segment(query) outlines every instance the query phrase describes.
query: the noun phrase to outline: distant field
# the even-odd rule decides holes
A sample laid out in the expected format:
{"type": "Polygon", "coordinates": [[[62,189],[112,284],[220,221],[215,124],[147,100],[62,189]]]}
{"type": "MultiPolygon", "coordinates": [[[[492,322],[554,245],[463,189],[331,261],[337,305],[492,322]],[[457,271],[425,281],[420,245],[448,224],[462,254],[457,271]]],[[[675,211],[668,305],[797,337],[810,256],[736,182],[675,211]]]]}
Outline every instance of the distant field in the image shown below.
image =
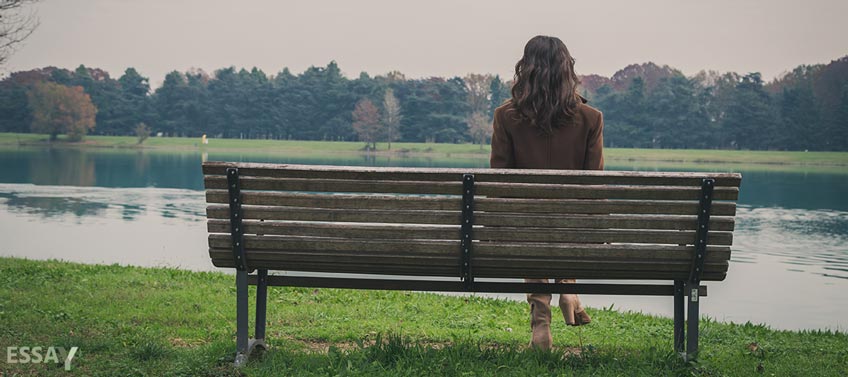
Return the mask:
{"type": "MultiPolygon", "coordinates": [[[[71,143],[61,139],[53,145],[65,147],[90,148],[136,148],[181,151],[204,151],[284,154],[303,155],[323,155],[329,153],[362,153],[363,142],[306,141],[222,139],[209,139],[209,144],[202,145],[199,138],[151,137],[140,147],[134,137],[88,136],[83,142],[71,143]]],[[[703,150],[638,149],[607,148],[605,152],[606,160],[613,163],[632,162],[672,162],[678,165],[709,163],[720,164],[753,164],[823,166],[831,167],[848,166],[848,152],[795,152],[771,151],[703,150]]],[[[481,150],[480,145],[468,144],[404,143],[392,143],[392,149],[388,151],[386,143],[377,143],[378,154],[390,154],[441,157],[452,156],[457,157],[486,158],[489,153],[489,145],[484,146],[481,150]]],[[[28,134],[0,133],[0,145],[21,145],[44,146],[48,144],[46,135],[28,134]]]]}

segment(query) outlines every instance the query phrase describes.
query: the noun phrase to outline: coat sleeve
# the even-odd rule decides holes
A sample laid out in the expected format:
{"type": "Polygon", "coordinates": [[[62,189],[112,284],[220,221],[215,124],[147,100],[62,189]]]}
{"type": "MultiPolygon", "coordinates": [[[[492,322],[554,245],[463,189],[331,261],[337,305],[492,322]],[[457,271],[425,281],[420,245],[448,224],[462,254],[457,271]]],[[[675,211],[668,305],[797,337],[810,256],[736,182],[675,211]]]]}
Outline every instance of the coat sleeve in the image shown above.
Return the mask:
{"type": "Polygon", "coordinates": [[[491,143],[490,168],[515,168],[515,159],[512,141],[511,137],[508,133],[501,118],[503,115],[501,111],[496,111],[493,122],[493,131],[491,143]]]}
{"type": "Polygon", "coordinates": [[[592,128],[589,132],[587,143],[586,154],[583,167],[584,170],[604,170],[603,145],[603,130],[604,126],[602,113],[600,113],[592,128]]]}

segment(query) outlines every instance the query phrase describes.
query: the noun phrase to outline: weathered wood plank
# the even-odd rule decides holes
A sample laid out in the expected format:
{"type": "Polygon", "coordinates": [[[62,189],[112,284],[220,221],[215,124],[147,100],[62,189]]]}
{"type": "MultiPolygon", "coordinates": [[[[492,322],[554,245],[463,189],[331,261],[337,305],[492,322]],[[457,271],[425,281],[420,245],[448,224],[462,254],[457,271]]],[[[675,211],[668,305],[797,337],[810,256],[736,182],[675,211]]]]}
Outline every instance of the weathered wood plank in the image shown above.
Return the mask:
{"type": "MultiPolygon", "coordinates": [[[[514,269],[557,268],[590,269],[603,268],[613,265],[618,266],[612,270],[639,270],[666,271],[689,268],[691,258],[660,259],[656,256],[643,253],[639,255],[611,257],[607,256],[595,257],[582,257],[573,255],[551,256],[541,258],[503,255],[493,257],[486,254],[475,254],[472,258],[473,265],[514,269]]],[[[426,269],[432,266],[452,266],[458,268],[461,260],[458,252],[451,255],[432,255],[425,253],[376,253],[368,251],[257,250],[250,250],[245,254],[254,261],[269,262],[279,261],[284,262],[380,264],[386,265],[416,267],[426,269]]],[[[706,258],[705,271],[714,271],[727,268],[727,259],[716,257],[706,258]]],[[[217,259],[232,258],[231,250],[218,248],[210,248],[210,257],[217,259]]]]}
{"type": "MultiPolygon", "coordinates": [[[[695,214],[698,209],[698,201],[629,200],[557,199],[539,199],[493,198],[480,197],[475,199],[475,207],[476,211],[505,212],[553,213],[599,214],[661,214],[680,215],[695,214]]],[[[462,201],[458,198],[438,196],[365,195],[319,194],[310,194],[290,192],[249,192],[242,193],[242,204],[249,205],[284,206],[347,209],[437,210],[458,210],[462,201]]],[[[735,202],[714,202],[711,214],[717,216],[735,216],[736,206],[735,202]]],[[[224,204],[229,200],[227,190],[206,190],[206,202],[224,204]]]]}
{"type": "MultiPolygon", "coordinates": [[[[674,260],[683,261],[690,263],[694,255],[694,246],[688,246],[615,244],[568,244],[479,242],[474,244],[474,256],[493,258],[537,258],[541,259],[562,258],[580,258],[596,260],[607,259],[658,260],[670,261],[674,260]]],[[[731,251],[729,247],[723,246],[707,246],[706,260],[712,261],[729,260],[731,251]]]]}
{"type": "MultiPolygon", "coordinates": [[[[510,241],[568,243],[602,243],[606,242],[619,243],[677,244],[692,244],[695,240],[695,231],[659,230],[553,229],[545,228],[492,227],[475,227],[474,232],[474,240],[497,241],[510,241]]],[[[354,223],[271,222],[263,222],[252,220],[247,220],[243,222],[244,234],[302,236],[363,239],[460,239],[459,226],[427,226],[381,225],[354,223]]],[[[711,231],[708,237],[710,245],[732,245],[732,232],[711,231]]],[[[208,233],[230,233],[229,221],[210,219],[207,225],[208,233]]]]}
{"type": "MultiPolygon", "coordinates": [[[[295,178],[268,178],[240,177],[240,183],[242,190],[262,190],[285,191],[353,193],[357,192],[378,193],[413,194],[454,195],[461,195],[462,186],[460,181],[452,182],[404,181],[334,180],[323,179],[325,180],[295,178]]],[[[205,176],[204,180],[206,189],[226,189],[227,185],[226,176],[205,176]]]]}
{"type": "MultiPolygon", "coordinates": [[[[433,255],[451,255],[458,252],[459,240],[351,240],[314,237],[257,236],[245,235],[243,238],[245,250],[289,250],[312,251],[352,251],[375,252],[392,252],[401,251],[413,253],[425,253],[433,255]]],[[[210,248],[231,248],[231,239],[229,234],[210,234],[208,238],[210,248]]]]}
{"type": "Polygon", "coordinates": [[[739,187],[742,177],[739,173],[689,172],[598,171],[567,170],[493,169],[437,168],[369,167],[302,165],[220,162],[204,162],[203,173],[207,175],[224,175],[227,167],[238,167],[241,176],[280,178],[354,179],[361,180],[382,180],[387,179],[417,181],[445,181],[460,180],[462,175],[466,173],[474,174],[478,182],[512,182],[568,184],[594,184],[665,185],[699,186],[702,178],[715,178],[717,186],[726,186],[739,187]]]}
{"type": "MultiPolygon", "coordinates": [[[[458,269],[460,261],[459,257],[420,255],[389,255],[331,252],[324,253],[320,252],[303,252],[251,251],[248,254],[248,260],[252,260],[258,263],[271,262],[295,263],[350,264],[378,265],[425,269],[436,266],[458,269]]],[[[226,252],[210,252],[212,258],[222,259],[227,258],[226,252]]]]}
{"type": "MultiPolygon", "coordinates": [[[[352,263],[340,264],[329,264],[317,262],[309,263],[292,263],[276,261],[262,261],[252,260],[251,257],[247,257],[247,264],[253,268],[264,268],[273,270],[338,273],[363,274],[395,275],[422,276],[436,276],[447,277],[458,276],[460,270],[455,266],[450,267],[442,266],[431,266],[427,269],[423,269],[418,266],[411,267],[407,266],[391,266],[371,264],[352,263]]],[[[217,267],[234,267],[234,262],[231,258],[213,258],[212,263],[217,267]]]]}
{"type": "MultiPolygon", "coordinates": [[[[475,211],[492,212],[560,213],[581,214],[652,214],[685,215],[697,214],[699,202],[693,201],[638,200],[554,199],[489,198],[483,197],[475,199],[475,211]]],[[[712,205],[711,214],[715,216],[734,216],[736,212],[736,203],[716,201],[712,205]]]]}
{"type": "MultiPolygon", "coordinates": [[[[453,268],[459,270],[459,258],[452,259],[417,256],[393,256],[389,257],[381,256],[338,255],[332,254],[311,256],[306,254],[290,253],[268,253],[250,252],[247,257],[248,263],[254,262],[254,266],[263,266],[269,263],[282,263],[292,267],[317,264],[342,266],[354,264],[365,265],[370,269],[356,273],[367,273],[372,268],[397,268],[405,270],[415,268],[421,270],[423,275],[432,268],[453,268]]],[[[496,260],[484,258],[474,258],[473,263],[474,269],[497,268],[502,268],[523,273],[529,275],[535,273],[537,269],[578,271],[583,270],[604,270],[627,271],[656,272],[688,272],[690,265],[684,262],[670,261],[661,263],[645,261],[605,260],[596,261],[584,260],[551,260],[547,261],[512,259],[508,260],[496,260]]],[[[727,271],[727,261],[704,264],[704,271],[708,273],[718,273],[727,271]]],[[[223,259],[227,257],[224,253],[210,252],[214,259],[223,259]]]]}
{"type": "MultiPolygon", "coordinates": [[[[459,271],[457,267],[449,267],[433,266],[426,268],[417,267],[362,264],[290,263],[275,261],[264,261],[252,260],[248,256],[248,265],[254,268],[263,268],[274,270],[335,273],[422,276],[447,277],[458,277],[459,271]]],[[[684,279],[688,278],[688,270],[674,271],[648,271],[583,269],[585,270],[540,268],[530,271],[524,270],[481,267],[475,269],[475,276],[481,278],[549,278],[553,276],[566,277],[580,279],[638,279],[657,280],[684,279]]],[[[727,272],[705,272],[702,276],[702,280],[708,281],[723,280],[727,272]]],[[[235,267],[232,258],[212,259],[213,264],[217,267],[235,267]]]]}
{"type": "MultiPolygon", "coordinates": [[[[697,226],[696,216],[619,215],[568,215],[497,213],[475,213],[475,224],[486,226],[518,227],[561,228],[671,229],[678,230],[694,230],[697,226]]],[[[392,223],[415,224],[433,224],[454,225],[460,223],[460,213],[456,211],[409,211],[325,209],[290,207],[244,206],[242,210],[244,219],[339,222],[392,223]]],[[[710,222],[710,230],[732,231],[735,223],[732,217],[712,216],[710,222]]],[[[207,217],[211,219],[229,219],[229,208],[222,205],[209,205],[207,209],[207,217]]]]}
{"type": "MultiPolygon", "coordinates": [[[[506,183],[482,183],[475,183],[475,195],[495,197],[546,199],[637,199],[660,200],[699,200],[701,187],[654,186],[619,185],[566,185],[544,184],[506,183]]],[[[715,187],[713,195],[715,200],[736,200],[738,196],[738,187],[715,187]]]]}
{"type": "MultiPolygon", "coordinates": [[[[457,197],[433,196],[415,196],[364,194],[353,195],[335,194],[311,194],[291,192],[256,192],[250,191],[242,193],[242,204],[249,205],[282,206],[364,210],[365,209],[419,210],[459,210],[461,205],[461,199],[457,197]]],[[[227,203],[229,199],[228,192],[224,190],[207,190],[206,195],[207,203],[227,203]]]]}
{"type": "MultiPolygon", "coordinates": [[[[551,253],[547,250],[528,250],[519,254],[504,254],[490,251],[474,253],[472,261],[487,261],[509,267],[512,261],[533,261],[538,266],[546,266],[561,264],[567,267],[568,263],[616,262],[650,264],[679,264],[689,266],[692,258],[692,253],[682,252],[676,253],[672,252],[652,253],[635,250],[624,252],[613,250],[608,253],[597,252],[591,253],[579,250],[561,250],[557,253],[551,253]]],[[[458,267],[459,259],[459,252],[449,253],[412,252],[405,251],[389,252],[363,249],[359,250],[339,250],[251,249],[245,252],[252,257],[266,261],[281,260],[291,260],[315,262],[328,262],[337,258],[355,258],[348,261],[354,263],[372,263],[391,261],[398,265],[416,265],[415,260],[428,260],[437,261],[458,267]]],[[[715,251],[708,252],[705,261],[709,264],[725,263],[728,259],[728,252],[715,251]]],[[[223,248],[217,243],[210,250],[210,256],[217,258],[232,258],[232,250],[223,248]]]]}
{"type": "MultiPolygon", "coordinates": [[[[451,257],[459,255],[459,241],[444,240],[365,240],[288,236],[261,236],[245,235],[243,239],[245,251],[249,253],[267,251],[284,255],[295,253],[310,255],[319,255],[336,252],[368,255],[377,254],[388,256],[421,255],[451,257]]],[[[615,259],[678,261],[690,263],[694,254],[694,246],[610,244],[572,244],[475,242],[473,257],[497,258],[578,259],[594,260],[615,259]]],[[[208,238],[209,247],[213,249],[228,249],[231,245],[231,237],[226,234],[210,234],[208,238]]],[[[730,248],[723,246],[708,246],[707,251],[707,261],[730,259],[730,248]]]]}
{"type": "MultiPolygon", "coordinates": [[[[474,238],[479,240],[507,242],[511,241],[569,243],[635,243],[658,244],[693,244],[695,240],[695,231],[660,230],[596,229],[561,229],[518,227],[481,227],[474,229],[474,238]]],[[[708,233],[709,245],[732,245],[732,232],[712,231],[708,233]]]]}
{"type": "MultiPolygon", "coordinates": [[[[460,258],[458,253],[451,255],[431,255],[418,253],[396,254],[376,253],[365,251],[352,252],[348,251],[303,251],[251,250],[246,253],[249,260],[260,262],[308,263],[385,265],[424,269],[433,266],[459,268],[460,258]]],[[[231,250],[212,248],[209,255],[214,259],[232,258],[231,250]]]]}
{"type": "MultiPolygon", "coordinates": [[[[608,228],[625,229],[659,229],[692,230],[697,229],[697,220],[694,216],[614,215],[538,215],[502,213],[475,213],[475,224],[486,226],[525,227],[558,228],[587,228],[604,229],[608,228]]],[[[709,225],[711,230],[724,231],[732,231],[734,227],[734,220],[730,217],[714,217],[710,219],[709,225]]]]}
{"type": "MultiPolygon", "coordinates": [[[[638,199],[661,200],[699,200],[701,187],[655,186],[642,186],[547,184],[507,183],[493,183],[477,182],[475,186],[476,195],[495,197],[557,199],[638,199]]],[[[462,195],[462,182],[405,181],[384,180],[380,181],[356,180],[307,179],[303,178],[268,178],[240,177],[240,183],[242,190],[259,190],[315,192],[362,193],[425,194],[440,195],[462,195]]],[[[738,187],[716,187],[713,194],[715,200],[736,200],[738,196],[738,187]]],[[[226,189],[227,181],[225,176],[205,176],[206,189],[226,189]]]]}
{"type": "MultiPolygon", "coordinates": [[[[406,211],[372,210],[324,209],[289,207],[245,206],[242,208],[244,219],[280,220],[303,221],[345,222],[392,223],[438,224],[451,225],[460,224],[460,211],[406,211]]],[[[229,208],[221,205],[212,205],[207,208],[207,216],[211,219],[229,219],[229,208]]]]}
{"type": "MultiPolygon", "coordinates": [[[[606,270],[597,269],[593,270],[554,269],[542,268],[536,269],[532,271],[520,270],[514,270],[489,267],[481,267],[475,269],[475,276],[482,278],[539,278],[543,279],[551,277],[581,279],[623,279],[646,280],[665,280],[688,279],[689,271],[670,272],[666,271],[628,271],[606,270]]],[[[726,272],[704,272],[702,275],[702,280],[707,281],[718,281],[723,280],[726,276],[726,272]]]]}
{"type": "MultiPolygon", "coordinates": [[[[392,224],[384,224],[380,225],[356,223],[325,223],[303,222],[263,222],[252,220],[245,220],[243,224],[245,234],[302,236],[365,239],[424,239],[455,240],[460,238],[459,226],[427,226],[421,225],[416,227],[392,224]]],[[[207,226],[209,233],[230,233],[229,221],[223,220],[209,219],[207,226]]]]}
{"type": "MultiPolygon", "coordinates": [[[[364,289],[379,290],[406,290],[417,291],[499,293],[529,293],[599,294],[616,295],[669,296],[674,295],[674,286],[659,284],[639,284],[629,283],[621,284],[599,283],[578,283],[560,284],[509,282],[505,281],[493,282],[476,281],[470,290],[460,281],[406,279],[380,279],[357,277],[318,277],[271,275],[267,277],[267,286],[283,286],[298,287],[364,289]]],[[[708,291],[706,286],[700,285],[699,290],[699,297],[707,297],[708,291]]],[[[257,275],[248,275],[248,285],[257,285],[257,275]]]]}
{"type": "MultiPolygon", "coordinates": [[[[374,268],[389,271],[393,268],[404,271],[421,270],[420,275],[425,275],[433,268],[452,270],[451,275],[456,276],[460,262],[458,258],[453,259],[413,256],[400,257],[396,256],[389,257],[346,255],[329,255],[311,256],[303,254],[274,254],[267,257],[252,251],[246,258],[255,268],[278,264],[286,265],[288,270],[296,270],[305,266],[321,265],[342,267],[352,265],[366,266],[364,270],[346,270],[355,273],[370,273],[374,268]]],[[[581,260],[557,260],[545,261],[512,259],[507,261],[482,258],[475,258],[473,262],[474,270],[490,268],[509,270],[529,276],[536,274],[539,269],[547,271],[581,271],[585,270],[596,271],[601,270],[645,272],[688,272],[690,267],[687,263],[673,261],[661,263],[655,262],[612,260],[593,261],[581,260]]],[[[704,264],[704,273],[722,273],[727,271],[728,261],[704,264]]],[[[210,252],[213,260],[222,260],[227,258],[226,253],[210,252]]],[[[567,276],[558,274],[548,276],[567,276]]]]}

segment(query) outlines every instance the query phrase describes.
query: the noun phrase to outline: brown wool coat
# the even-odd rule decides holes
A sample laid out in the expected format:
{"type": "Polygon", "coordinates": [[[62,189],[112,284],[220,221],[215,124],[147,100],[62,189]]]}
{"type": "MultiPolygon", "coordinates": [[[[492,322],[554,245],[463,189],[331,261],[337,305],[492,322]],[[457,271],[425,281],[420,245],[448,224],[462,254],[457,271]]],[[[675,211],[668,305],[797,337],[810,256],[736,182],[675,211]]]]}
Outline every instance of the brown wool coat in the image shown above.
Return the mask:
{"type": "Polygon", "coordinates": [[[554,134],[550,136],[544,135],[540,130],[521,120],[509,101],[495,109],[490,164],[491,168],[548,169],[592,170],[604,170],[603,151],[603,120],[602,113],[596,109],[585,104],[584,99],[572,122],[554,129],[554,134]]]}

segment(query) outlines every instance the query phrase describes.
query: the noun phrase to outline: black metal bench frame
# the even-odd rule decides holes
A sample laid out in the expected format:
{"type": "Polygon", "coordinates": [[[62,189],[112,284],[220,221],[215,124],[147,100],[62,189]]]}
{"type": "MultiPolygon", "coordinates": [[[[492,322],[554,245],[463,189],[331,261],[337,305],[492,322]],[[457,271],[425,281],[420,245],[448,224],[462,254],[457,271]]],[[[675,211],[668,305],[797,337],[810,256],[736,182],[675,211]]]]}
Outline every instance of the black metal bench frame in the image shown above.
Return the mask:
{"type": "Polygon", "coordinates": [[[471,260],[473,252],[472,234],[474,221],[474,174],[462,174],[463,187],[460,254],[459,281],[441,281],[345,278],[301,277],[268,275],[268,269],[252,269],[247,265],[243,243],[241,193],[238,168],[228,168],[227,172],[232,246],[232,252],[236,267],[237,317],[236,366],[242,366],[256,348],[267,349],[265,339],[268,286],[426,291],[444,292],[493,293],[556,293],[659,296],[673,296],[674,308],[674,348],[685,361],[694,360],[698,353],[699,329],[699,298],[707,295],[707,287],[700,285],[706,252],[713,190],[716,180],[707,177],[702,180],[694,254],[688,280],[674,280],[673,285],[648,284],[592,284],[588,283],[556,284],[509,282],[475,282],[471,260]],[[255,338],[249,338],[248,320],[249,304],[248,285],[256,285],[255,338]]]}

